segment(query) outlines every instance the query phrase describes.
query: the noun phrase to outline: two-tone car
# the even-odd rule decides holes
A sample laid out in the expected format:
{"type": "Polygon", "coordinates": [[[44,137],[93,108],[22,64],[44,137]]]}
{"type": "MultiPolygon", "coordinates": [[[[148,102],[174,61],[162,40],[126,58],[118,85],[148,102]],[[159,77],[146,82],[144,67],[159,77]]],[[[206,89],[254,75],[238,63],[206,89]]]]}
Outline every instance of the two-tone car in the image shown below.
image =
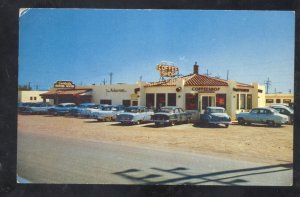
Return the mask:
{"type": "Polygon", "coordinates": [[[116,121],[121,123],[123,124],[127,123],[128,124],[139,124],[143,122],[150,122],[151,120],[151,114],[152,116],[154,114],[153,110],[146,108],[148,107],[142,106],[133,106],[125,108],[124,112],[121,113],[116,116],[116,121]]]}
{"type": "Polygon", "coordinates": [[[32,114],[30,115],[37,114],[47,114],[48,112],[48,108],[49,110],[52,106],[52,105],[48,103],[44,103],[40,102],[42,103],[35,103],[25,107],[24,108],[20,113],[25,114],[32,114]]]}
{"type": "Polygon", "coordinates": [[[294,110],[291,109],[291,108],[284,105],[271,105],[270,107],[276,110],[281,114],[287,115],[289,118],[288,122],[290,123],[288,124],[293,124],[294,116],[294,110]]]}
{"type": "Polygon", "coordinates": [[[94,112],[92,115],[93,118],[99,121],[112,121],[116,119],[117,114],[124,112],[125,107],[122,105],[114,106],[110,105],[108,106],[104,106],[101,111],[94,112]]]}
{"type": "Polygon", "coordinates": [[[200,124],[208,126],[209,125],[216,125],[221,124],[225,125],[226,128],[228,128],[231,123],[231,119],[226,112],[225,108],[221,107],[207,107],[203,114],[200,114],[199,124],[200,122],[200,124]]]}
{"type": "Polygon", "coordinates": [[[69,114],[72,109],[76,108],[76,104],[74,103],[61,103],[49,109],[48,110],[48,114],[53,115],[64,115],[69,114]]]}
{"type": "Polygon", "coordinates": [[[176,124],[181,123],[189,123],[191,120],[192,114],[188,112],[183,112],[185,111],[181,108],[174,106],[164,106],[166,107],[161,107],[155,114],[151,116],[151,121],[154,122],[156,127],[168,125],[173,126],[176,124]]]}
{"type": "Polygon", "coordinates": [[[243,112],[236,114],[236,118],[237,118],[239,124],[242,125],[254,123],[259,123],[266,124],[269,126],[280,126],[283,124],[289,123],[288,122],[288,116],[281,114],[276,110],[272,108],[268,107],[257,107],[259,108],[254,108],[249,112],[243,112]]]}
{"type": "Polygon", "coordinates": [[[93,103],[82,103],[80,104],[76,107],[70,110],[70,115],[77,117],[78,116],[84,116],[88,113],[85,112],[90,108],[94,108],[98,106],[97,104],[93,103]]]}

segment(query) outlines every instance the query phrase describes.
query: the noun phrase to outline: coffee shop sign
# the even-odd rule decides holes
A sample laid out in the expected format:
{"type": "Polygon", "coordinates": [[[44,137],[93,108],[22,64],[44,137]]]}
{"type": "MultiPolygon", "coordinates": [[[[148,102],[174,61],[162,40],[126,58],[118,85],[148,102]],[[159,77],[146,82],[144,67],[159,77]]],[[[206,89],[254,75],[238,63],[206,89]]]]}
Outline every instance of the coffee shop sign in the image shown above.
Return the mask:
{"type": "Polygon", "coordinates": [[[110,89],[106,89],[106,92],[126,92],[126,90],[124,89],[118,89],[112,88],[110,89]]]}
{"type": "Polygon", "coordinates": [[[54,88],[75,88],[75,83],[74,85],[72,81],[56,81],[54,84],[54,88]]]}
{"type": "Polygon", "coordinates": [[[158,64],[156,68],[160,73],[160,76],[163,77],[172,77],[176,76],[177,72],[179,71],[178,67],[170,65],[165,65],[161,63],[162,64],[158,64]]]}
{"type": "Polygon", "coordinates": [[[220,90],[220,88],[218,87],[194,87],[193,86],[192,91],[205,92],[214,92],[220,90]]]}

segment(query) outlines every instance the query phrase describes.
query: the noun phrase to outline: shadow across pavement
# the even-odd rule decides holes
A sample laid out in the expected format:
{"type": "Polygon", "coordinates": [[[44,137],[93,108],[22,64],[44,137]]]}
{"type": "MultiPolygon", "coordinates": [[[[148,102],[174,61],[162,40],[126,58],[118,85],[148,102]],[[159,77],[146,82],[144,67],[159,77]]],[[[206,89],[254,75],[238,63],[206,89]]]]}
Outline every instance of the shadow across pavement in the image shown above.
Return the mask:
{"type": "Polygon", "coordinates": [[[193,174],[189,173],[189,169],[184,167],[180,167],[168,169],[158,167],[154,167],[150,168],[151,171],[155,171],[157,173],[144,173],[142,170],[133,168],[118,172],[112,173],[114,174],[138,184],[150,184],[148,185],[157,184],[161,185],[170,184],[186,184],[195,185],[211,183],[212,185],[217,184],[233,186],[249,182],[245,177],[252,176],[273,173],[291,170],[294,165],[290,164],[273,165],[248,168],[231,170],[220,171],[216,172],[199,174],[193,174]]]}

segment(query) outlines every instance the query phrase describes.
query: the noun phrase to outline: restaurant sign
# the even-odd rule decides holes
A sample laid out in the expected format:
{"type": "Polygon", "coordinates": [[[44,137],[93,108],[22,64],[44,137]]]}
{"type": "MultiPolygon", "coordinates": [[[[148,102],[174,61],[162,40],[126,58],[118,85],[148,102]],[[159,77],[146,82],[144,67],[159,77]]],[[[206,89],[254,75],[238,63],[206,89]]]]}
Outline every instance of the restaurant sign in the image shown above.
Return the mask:
{"type": "Polygon", "coordinates": [[[128,92],[124,89],[120,89],[113,88],[109,89],[106,89],[106,92],[128,92]]]}
{"type": "Polygon", "coordinates": [[[203,92],[211,92],[209,93],[214,92],[220,90],[220,88],[218,87],[194,87],[193,86],[192,91],[203,92]]]}
{"type": "Polygon", "coordinates": [[[75,83],[74,85],[72,81],[56,81],[54,84],[54,88],[75,88],[75,83]]]}
{"type": "Polygon", "coordinates": [[[176,76],[176,75],[179,70],[179,68],[175,66],[170,65],[158,64],[156,68],[160,73],[160,76],[163,77],[172,77],[176,76]]]}

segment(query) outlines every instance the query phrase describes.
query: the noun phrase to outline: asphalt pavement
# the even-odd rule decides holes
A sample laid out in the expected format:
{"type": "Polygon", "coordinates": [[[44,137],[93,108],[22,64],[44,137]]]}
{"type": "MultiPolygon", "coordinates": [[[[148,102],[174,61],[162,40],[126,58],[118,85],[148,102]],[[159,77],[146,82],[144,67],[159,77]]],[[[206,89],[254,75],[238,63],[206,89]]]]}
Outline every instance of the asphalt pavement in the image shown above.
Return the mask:
{"type": "Polygon", "coordinates": [[[216,157],[188,152],[176,151],[169,149],[158,149],[140,146],[131,146],[122,144],[88,140],[69,137],[62,137],[19,131],[18,136],[17,171],[17,175],[32,183],[95,184],[172,184],[219,185],[247,185],[270,186],[288,186],[292,185],[292,165],[274,165],[233,160],[226,158],[216,157]]]}

